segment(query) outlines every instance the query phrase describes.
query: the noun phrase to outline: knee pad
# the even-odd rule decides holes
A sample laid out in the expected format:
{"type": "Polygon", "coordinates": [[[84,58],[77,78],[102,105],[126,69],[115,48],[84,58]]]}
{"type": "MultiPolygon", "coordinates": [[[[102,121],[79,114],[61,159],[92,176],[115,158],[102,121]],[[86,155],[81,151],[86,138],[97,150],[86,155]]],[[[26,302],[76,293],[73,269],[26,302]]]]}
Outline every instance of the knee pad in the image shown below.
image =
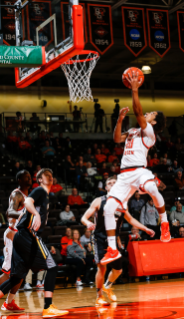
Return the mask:
{"type": "Polygon", "coordinates": [[[114,215],[114,213],[119,205],[119,203],[113,198],[109,198],[106,203],[104,207],[104,216],[108,215],[112,215],[110,216],[114,215]]]}
{"type": "Polygon", "coordinates": [[[159,192],[155,182],[153,181],[148,181],[144,186],[144,190],[150,195],[153,200],[155,207],[163,207],[165,203],[164,204],[164,200],[162,196],[159,192]]]}

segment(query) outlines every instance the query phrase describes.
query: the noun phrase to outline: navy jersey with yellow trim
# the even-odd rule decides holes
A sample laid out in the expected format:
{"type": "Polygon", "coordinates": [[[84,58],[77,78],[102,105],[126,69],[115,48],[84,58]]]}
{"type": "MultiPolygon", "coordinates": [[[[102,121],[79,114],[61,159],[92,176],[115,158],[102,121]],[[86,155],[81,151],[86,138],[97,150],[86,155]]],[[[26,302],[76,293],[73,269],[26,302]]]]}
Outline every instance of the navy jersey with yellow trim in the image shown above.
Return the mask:
{"type": "MultiPolygon", "coordinates": [[[[41,234],[44,229],[47,222],[49,211],[49,196],[45,190],[41,187],[37,187],[27,196],[33,198],[35,208],[40,215],[41,219],[41,225],[38,231],[37,232],[38,235],[41,234]]],[[[34,216],[34,215],[29,212],[26,209],[26,211],[20,220],[17,226],[18,231],[19,230],[23,228],[30,228],[33,222],[34,216]]]]}
{"type": "MultiPolygon", "coordinates": [[[[105,228],[104,211],[104,207],[106,203],[107,199],[107,197],[106,195],[101,197],[101,205],[98,211],[95,212],[94,218],[94,222],[96,226],[93,234],[94,234],[95,237],[100,237],[105,239],[107,236],[105,228]]],[[[116,227],[116,236],[119,236],[119,231],[120,227],[123,222],[124,216],[124,210],[121,209],[123,208],[118,207],[115,213],[116,227]]]]}

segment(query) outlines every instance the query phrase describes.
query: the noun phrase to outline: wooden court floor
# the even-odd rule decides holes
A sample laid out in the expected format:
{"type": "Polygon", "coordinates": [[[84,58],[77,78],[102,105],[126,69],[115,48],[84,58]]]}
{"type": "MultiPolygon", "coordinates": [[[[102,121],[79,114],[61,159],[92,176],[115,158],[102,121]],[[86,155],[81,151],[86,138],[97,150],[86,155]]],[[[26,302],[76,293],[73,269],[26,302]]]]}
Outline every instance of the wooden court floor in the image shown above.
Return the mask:
{"type": "MultiPolygon", "coordinates": [[[[180,279],[163,281],[135,283],[113,286],[118,299],[117,303],[112,303],[107,307],[95,308],[96,290],[95,288],[84,288],[81,290],[77,290],[76,288],[56,289],[54,293],[54,304],[60,309],[69,309],[69,314],[61,318],[76,319],[90,319],[95,318],[108,319],[112,318],[143,319],[161,319],[165,318],[170,319],[184,319],[184,279],[180,279]]],[[[35,291],[33,292],[19,292],[16,296],[16,302],[22,307],[26,307],[26,312],[23,314],[14,314],[1,312],[1,319],[42,319],[41,315],[43,306],[43,291],[35,291]]],[[[0,300],[0,306],[1,306],[5,299],[0,300]]]]}

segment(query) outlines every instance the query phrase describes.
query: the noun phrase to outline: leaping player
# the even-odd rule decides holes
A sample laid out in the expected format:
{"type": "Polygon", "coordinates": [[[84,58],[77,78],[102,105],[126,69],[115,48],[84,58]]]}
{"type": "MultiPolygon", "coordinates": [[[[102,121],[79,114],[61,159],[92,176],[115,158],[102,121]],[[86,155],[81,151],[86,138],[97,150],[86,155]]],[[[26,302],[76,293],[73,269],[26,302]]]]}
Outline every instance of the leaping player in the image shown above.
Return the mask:
{"type": "MultiPolygon", "coordinates": [[[[105,284],[104,283],[104,279],[106,271],[106,266],[99,263],[104,256],[106,252],[107,246],[107,236],[105,228],[104,216],[103,212],[104,210],[104,206],[107,201],[107,195],[99,197],[94,200],[91,205],[82,217],[81,221],[89,230],[94,230],[93,234],[94,248],[94,255],[95,261],[97,265],[96,282],[97,297],[96,302],[96,306],[104,306],[108,304],[103,295],[102,294],[102,290],[106,293],[109,299],[114,302],[117,300],[116,296],[112,291],[111,287],[115,281],[120,275],[122,272],[122,258],[119,258],[111,263],[112,270],[109,275],[105,284]],[[90,222],[88,218],[94,216],[94,223],[90,222]]],[[[118,235],[120,227],[122,223],[124,218],[133,226],[138,228],[144,231],[152,237],[155,235],[154,231],[146,227],[139,222],[130,215],[127,210],[123,210],[122,206],[118,206],[115,212],[116,224],[116,235],[118,235]]],[[[108,194],[111,189],[117,181],[117,176],[113,176],[108,178],[106,182],[106,188],[108,194]]],[[[120,241],[119,235],[116,240],[120,241]]]]}
{"type": "Polygon", "coordinates": [[[117,249],[116,244],[116,224],[114,214],[118,206],[126,203],[136,190],[139,190],[150,195],[160,216],[161,222],[161,242],[169,242],[171,238],[165,207],[164,199],[158,190],[155,181],[154,182],[155,177],[150,170],[146,169],[147,161],[147,154],[149,150],[155,143],[156,139],[155,135],[163,130],[165,126],[166,119],[163,113],[154,111],[154,112],[143,114],[142,106],[139,100],[138,90],[142,83],[138,80],[138,76],[134,71],[130,77],[130,74],[128,80],[131,86],[132,92],[133,110],[140,128],[131,128],[128,132],[121,134],[122,121],[129,110],[128,106],[120,111],[119,116],[114,132],[114,141],[117,143],[125,143],[124,153],[121,162],[121,169],[116,184],[111,188],[107,202],[104,208],[105,222],[105,226],[107,233],[108,247],[107,252],[101,262],[104,265],[113,261],[121,257],[121,255],[117,249]]]}
{"type": "MultiPolygon", "coordinates": [[[[7,211],[7,215],[9,226],[4,234],[4,245],[5,243],[4,252],[4,261],[2,266],[2,270],[3,274],[0,277],[0,286],[4,282],[9,279],[9,277],[11,270],[11,262],[14,236],[18,230],[16,227],[18,222],[18,218],[25,212],[24,202],[28,195],[28,192],[32,184],[31,176],[29,172],[25,170],[22,170],[17,173],[16,177],[19,187],[13,190],[9,198],[9,207],[7,211]]],[[[15,312],[22,312],[26,309],[20,307],[15,304],[14,297],[16,292],[19,288],[22,282],[17,287],[12,288],[1,308],[1,310],[8,312],[8,311],[15,312]]]]}

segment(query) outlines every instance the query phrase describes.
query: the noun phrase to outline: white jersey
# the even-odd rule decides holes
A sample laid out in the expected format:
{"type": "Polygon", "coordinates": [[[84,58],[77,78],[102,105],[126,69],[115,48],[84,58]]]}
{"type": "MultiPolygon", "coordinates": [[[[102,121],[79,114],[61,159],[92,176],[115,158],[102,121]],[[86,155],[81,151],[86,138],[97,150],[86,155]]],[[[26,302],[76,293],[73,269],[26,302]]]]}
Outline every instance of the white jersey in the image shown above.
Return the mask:
{"type": "MultiPolygon", "coordinates": [[[[9,225],[9,229],[10,228],[13,230],[17,230],[17,228],[16,227],[19,221],[19,217],[18,219],[12,218],[8,218],[9,225]]],[[[14,192],[20,192],[24,198],[24,200],[28,197],[22,192],[21,191],[21,190],[17,188],[18,189],[13,190],[9,198],[9,205],[11,201],[11,197],[14,192]]],[[[18,208],[18,212],[20,213],[20,215],[25,212],[25,206],[21,207],[19,210],[18,208]]]]}
{"type": "Polygon", "coordinates": [[[147,155],[150,148],[154,145],[156,140],[153,128],[151,124],[147,123],[147,127],[143,130],[141,128],[135,129],[137,128],[132,128],[128,131],[128,135],[126,139],[125,144],[124,153],[121,162],[121,169],[132,167],[142,166],[146,167],[147,165],[147,155]]]}

